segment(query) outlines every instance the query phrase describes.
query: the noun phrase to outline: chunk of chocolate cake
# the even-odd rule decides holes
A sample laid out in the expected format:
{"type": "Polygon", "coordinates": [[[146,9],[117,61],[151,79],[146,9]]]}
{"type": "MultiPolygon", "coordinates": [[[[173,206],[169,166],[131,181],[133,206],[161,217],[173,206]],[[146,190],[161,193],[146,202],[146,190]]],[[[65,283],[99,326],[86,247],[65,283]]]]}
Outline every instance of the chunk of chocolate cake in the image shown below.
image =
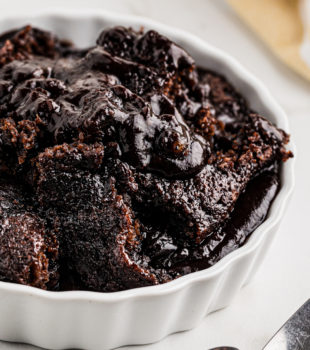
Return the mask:
{"type": "Polygon", "coordinates": [[[101,33],[94,47],[79,49],[48,32],[29,26],[0,35],[0,200],[0,280],[26,284],[40,288],[58,290],[78,289],[109,292],[164,283],[183,275],[209,267],[230,252],[244,244],[249,236],[263,221],[280,186],[279,175],[281,164],[293,155],[285,148],[290,136],[250,108],[234,87],[219,73],[197,67],[193,58],[180,46],[155,31],[144,32],[122,27],[107,29],[101,33]]]}
{"type": "Polygon", "coordinates": [[[0,179],[0,279],[3,280],[26,284],[44,289],[51,288],[49,289],[57,288],[58,284],[58,244],[55,235],[47,229],[45,222],[27,205],[27,201],[20,186],[5,179],[0,179]]]}

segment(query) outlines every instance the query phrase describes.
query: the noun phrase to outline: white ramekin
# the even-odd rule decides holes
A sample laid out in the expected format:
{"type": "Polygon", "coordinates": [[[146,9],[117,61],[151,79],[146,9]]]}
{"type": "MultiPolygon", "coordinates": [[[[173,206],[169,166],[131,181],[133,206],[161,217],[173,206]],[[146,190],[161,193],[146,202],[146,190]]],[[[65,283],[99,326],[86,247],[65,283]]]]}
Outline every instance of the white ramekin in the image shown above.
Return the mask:
{"type": "MultiPolygon", "coordinates": [[[[251,279],[262,262],[278,228],[294,184],[293,160],[289,160],[283,167],[281,176],[282,186],[272,206],[267,219],[252,235],[248,242],[242,247],[226,256],[212,267],[183,277],[163,285],[142,288],[114,293],[100,293],[79,291],[61,292],[49,292],[30,287],[10,283],[0,282],[0,340],[24,342],[51,349],[80,348],[90,350],[103,350],[131,344],[143,344],[157,341],[171,333],[191,329],[208,313],[228,305],[241,287],[251,279]]],[[[246,96],[252,108],[265,116],[284,130],[289,131],[287,117],[282,109],[271,96],[263,84],[240,65],[235,59],[198,38],[183,31],[160,24],[148,19],[99,11],[85,11],[81,12],[60,10],[44,12],[36,15],[5,18],[0,20],[0,32],[30,23],[55,32],[62,37],[71,39],[81,46],[91,45],[103,27],[118,25],[152,28],[174,40],[189,51],[194,57],[199,65],[221,72],[246,96]]],[[[291,142],[290,149],[294,148],[291,142]]]]}

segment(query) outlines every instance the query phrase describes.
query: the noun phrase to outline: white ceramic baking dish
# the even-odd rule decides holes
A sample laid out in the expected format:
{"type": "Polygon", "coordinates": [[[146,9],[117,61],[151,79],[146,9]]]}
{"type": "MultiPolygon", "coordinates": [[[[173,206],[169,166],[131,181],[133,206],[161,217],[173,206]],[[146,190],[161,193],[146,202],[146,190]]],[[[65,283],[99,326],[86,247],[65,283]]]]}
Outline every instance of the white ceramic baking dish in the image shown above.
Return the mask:
{"type": "MultiPolygon", "coordinates": [[[[0,339],[29,343],[49,349],[59,349],[76,348],[92,350],[103,350],[131,344],[143,344],[157,341],[171,333],[190,329],[194,327],[209,313],[228,305],[242,286],[250,280],[262,262],[273,240],[293,188],[294,179],[293,172],[294,161],[290,160],[282,167],[282,187],[271,207],[267,220],[254,232],[248,242],[244,246],[229,254],[211,268],[185,276],[163,285],[142,288],[114,293],[100,293],[79,291],[61,292],[50,292],[15,284],[0,282],[0,339]]],[[[198,38],[185,32],[143,18],[97,11],[70,12],[62,10],[37,14],[30,17],[25,16],[1,19],[0,24],[0,32],[29,23],[55,32],[61,37],[71,39],[80,46],[92,45],[100,31],[107,26],[122,25],[138,28],[142,26],[154,29],[174,40],[189,51],[200,65],[222,73],[246,96],[252,108],[261,113],[284,130],[289,131],[287,116],[260,81],[243,68],[235,59],[198,38]]]]}

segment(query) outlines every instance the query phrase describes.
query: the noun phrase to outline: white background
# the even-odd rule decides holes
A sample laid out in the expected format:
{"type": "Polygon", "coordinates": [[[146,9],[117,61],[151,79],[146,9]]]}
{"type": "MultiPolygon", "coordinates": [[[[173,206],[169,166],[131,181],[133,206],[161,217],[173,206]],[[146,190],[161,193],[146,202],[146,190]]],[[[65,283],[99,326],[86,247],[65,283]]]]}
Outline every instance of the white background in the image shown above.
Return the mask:
{"type": "MultiPolygon", "coordinates": [[[[296,186],[292,201],[281,226],[280,231],[268,256],[253,282],[242,290],[230,307],[207,316],[197,328],[191,331],[175,334],[154,345],[122,348],[126,350],[180,350],[184,349],[203,350],[219,345],[228,345],[235,346],[242,350],[260,350],[267,341],[297,308],[310,297],[310,206],[309,202],[310,192],[310,154],[310,84],[292,72],[269,53],[268,49],[257,39],[222,0],[76,0],[72,1],[58,0],[48,1],[38,0],[0,1],[0,19],[8,13],[25,12],[50,7],[83,8],[89,7],[106,9],[150,17],[164,23],[185,29],[236,57],[245,67],[261,79],[268,87],[275,98],[285,109],[289,117],[292,135],[297,145],[298,153],[296,165],[296,186]]],[[[30,346],[13,344],[0,342],[0,350],[35,349],[30,346]]]]}

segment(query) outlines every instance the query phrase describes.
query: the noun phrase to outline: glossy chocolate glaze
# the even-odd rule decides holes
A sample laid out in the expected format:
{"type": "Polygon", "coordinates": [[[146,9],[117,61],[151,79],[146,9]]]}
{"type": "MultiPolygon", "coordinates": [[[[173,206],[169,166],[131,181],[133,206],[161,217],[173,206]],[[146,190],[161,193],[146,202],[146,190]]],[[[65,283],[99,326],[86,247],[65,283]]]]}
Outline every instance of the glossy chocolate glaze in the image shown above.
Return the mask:
{"type": "Polygon", "coordinates": [[[293,155],[284,148],[289,138],[287,134],[250,109],[242,96],[219,73],[197,68],[194,60],[184,49],[155,31],[137,32],[127,28],[117,27],[102,31],[95,46],[85,49],[78,49],[68,42],[60,40],[50,33],[29,26],[0,36],[0,166],[1,173],[0,195],[3,200],[0,212],[0,279],[53,290],[82,289],[109,292],[163,283],[186,274],[209,267],[245,242],[256,227],[264,221],[271,203],[279,188],[279,166],[293,155]]]}

